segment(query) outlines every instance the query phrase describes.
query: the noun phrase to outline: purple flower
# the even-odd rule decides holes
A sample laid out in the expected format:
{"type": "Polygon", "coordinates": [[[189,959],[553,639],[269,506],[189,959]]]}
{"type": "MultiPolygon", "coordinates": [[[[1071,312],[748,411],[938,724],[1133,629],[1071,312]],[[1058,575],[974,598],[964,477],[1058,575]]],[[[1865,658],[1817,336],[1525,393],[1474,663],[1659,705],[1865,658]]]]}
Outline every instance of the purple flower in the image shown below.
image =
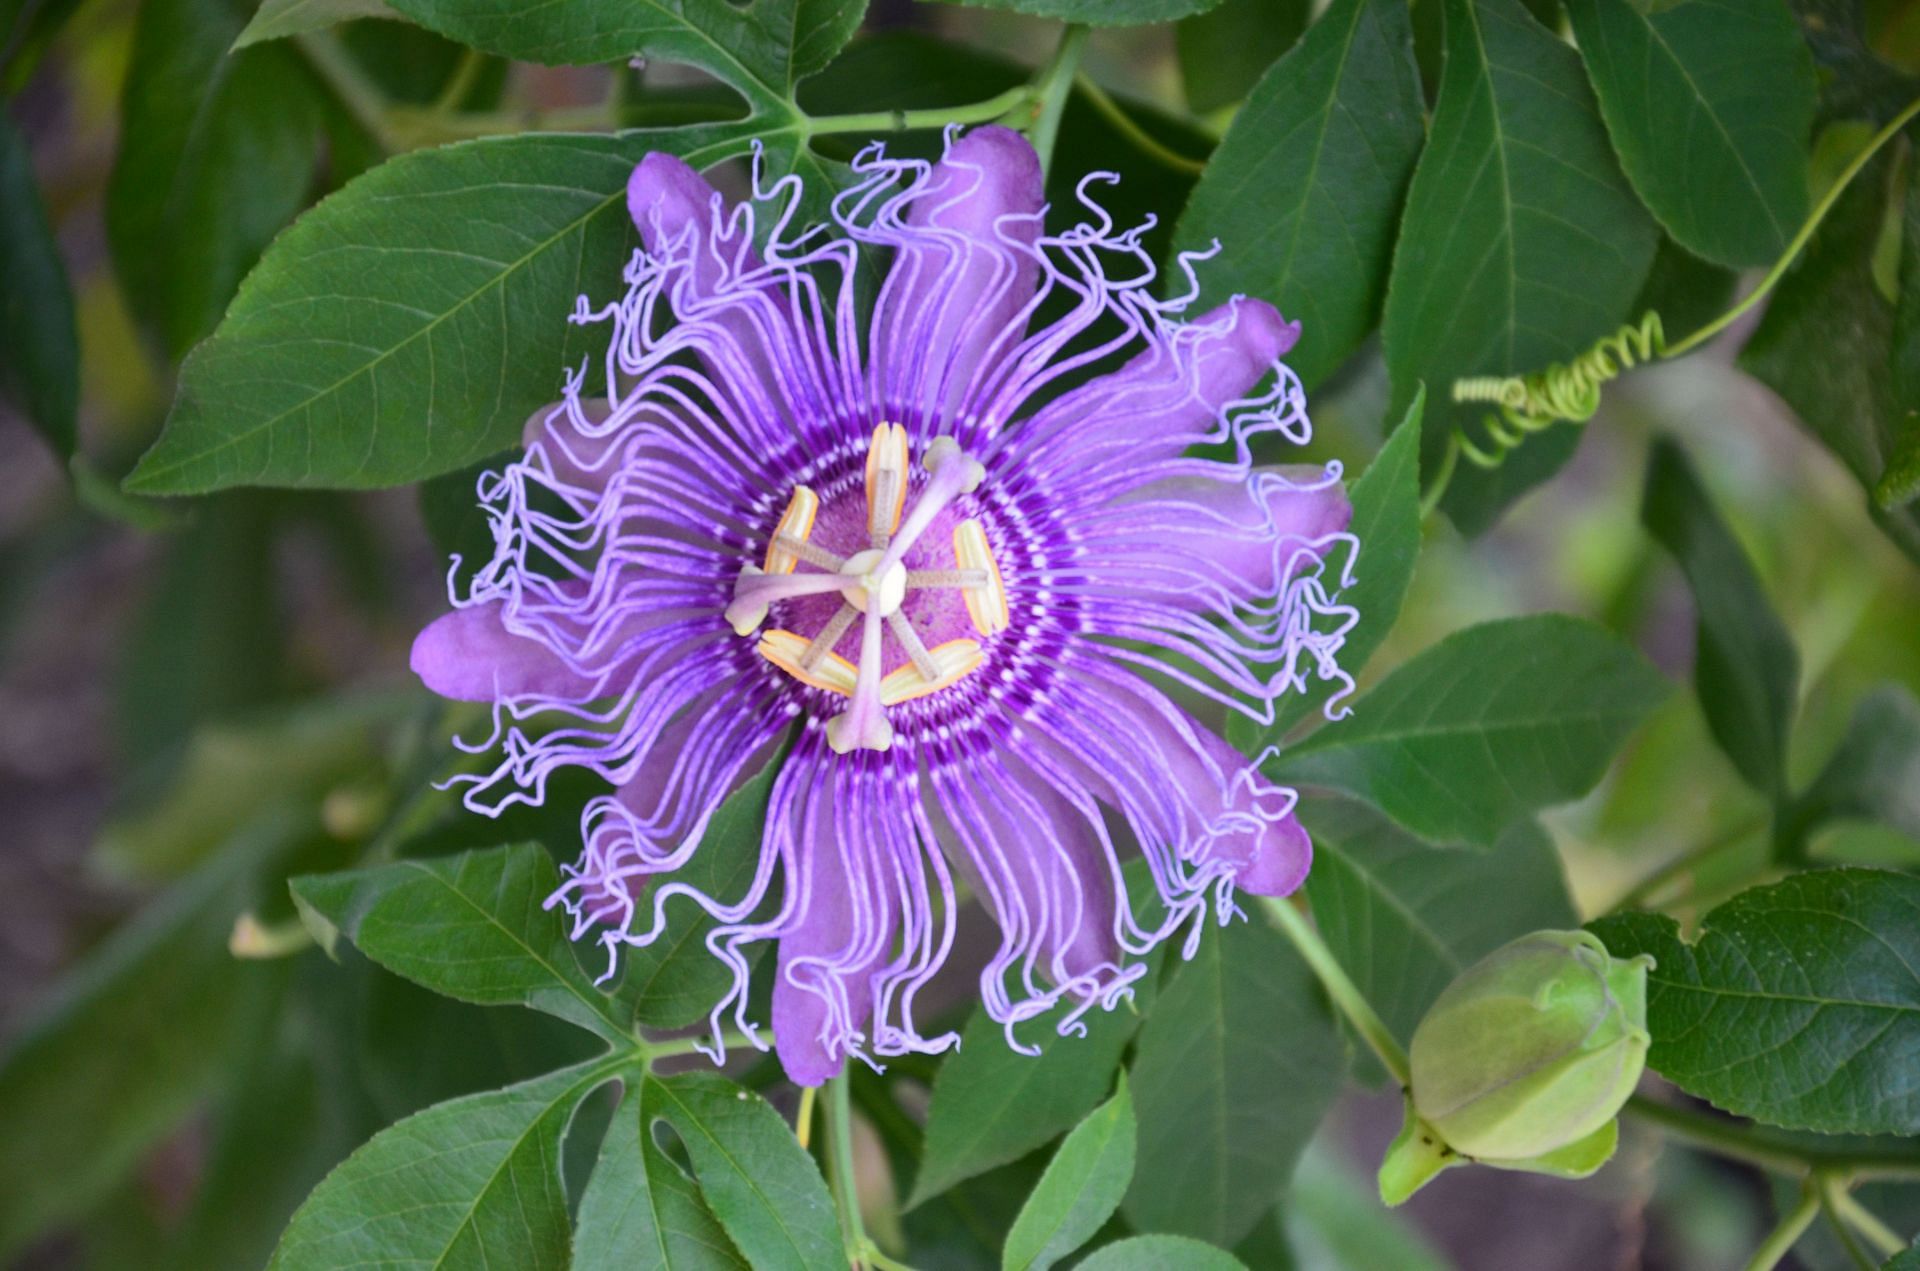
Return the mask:
{"type": "Polygon", "coordinates": [[[612,327],[605,367],[572,377],[564,401],[529,421],[525,457],[480,483],[497,546],[463,598],[415,642],[413,668],[439,694],[493,704],[498,767],[471,779],[466,802],[483,813],[539,798],[556,767],[582,764],[617,788],[584,812],[585,852],[554,899],[610,951],[656,939],[672,905],[698,904],[718,921],[707,944],[736,977],[711,1019],[747,1029],[747,946],[779,941],[772,1021],[779,1058],[795,1082],[820,1084],[847,1058],[942,1050],[956,1039],[917,1031],[914,999],[949,956],[961,884],[998,922],[1001,944],[980,979],[984,1004],[1009,1030],[1067,998],[1064,1032],[1093,1004],[1112,1008],[1142,971],[1136,957],[1212,911],[1228,919],[1234,888],[1282,896],[1305,878],[1311,845],[1291,813],[1296,798],[1191,716],[1188,707],[1271,720],[1275,701],[1316,675],[1351,687],[1334,658],[1354,614],[1334,603],[1323,560],[1351,517],[1337,468],[1253,467],[1251,439],[1306,440],[1303,393],[1279,360],[1298,334],[1269,304],[1242,299],[1187,320],[1190,297],[1157,300],[1140,229],[1119,232],[1082,189],[1088,220],[1057,236],[1043,230],[1042,171],[1022,137],[993,126],[950,141],[936,164],[863,154],[827,225],[800,227],[794,177],[733,208],[680,159],[650,154],[631,177],[628,202],[643,239],[620,303],[573,318],[612,327]],[[781,747],[757,873],[741,895],[705,895],[678,879],[720,803],[781,747]],[[1150,921],[1125,900],[1121,851],[1143,855],[1161,901],[1150,921]],[[889,262],[877,289],[855,282],[877,259],[889,262]]]}

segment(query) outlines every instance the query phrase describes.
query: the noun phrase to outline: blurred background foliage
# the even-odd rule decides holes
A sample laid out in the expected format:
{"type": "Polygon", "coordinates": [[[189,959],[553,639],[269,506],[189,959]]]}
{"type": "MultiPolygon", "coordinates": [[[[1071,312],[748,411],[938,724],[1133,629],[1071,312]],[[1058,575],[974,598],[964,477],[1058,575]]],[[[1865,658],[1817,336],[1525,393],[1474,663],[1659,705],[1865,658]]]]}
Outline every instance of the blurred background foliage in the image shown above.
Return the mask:
{"type": "MultiPolygon", "coordinates": [[[[78,340],[77,401],[45,400],[10,382],[0,473],[0,1038],[12,1043],[0,1081],[0,1254],[29,1267],[240,1267],[261,1264],[295,1206],[330,1166],[385,1124],[440,1099],[546,1072],[586,1054],[581,1035],[543,1015],[455,1003],[383,972],[344,945],[340,967],[307,948],[283,883],[292,874],[533,838],[571,856],[584,786],[494,823],[463,816],[432,783],[453,771],[447,738],[477,722],[430,701],[403,673],[411,634],[444,605],[443,548],[473,539],[469,472],[408,493],[228,491],[180,504],[121,494],[116,484],[157,436],[184,353],[212,330],[259,253],[297,214],[394,150],[450,139],[447,106],[529,127],[615,100],[630,123],[727,118],[740,107],[697,74],[673,67],[556,69],[475,56],[415,26],[375,19],[348,22],[326,48],[404,109],[381,121],[357,117],[307,43],[232,44],[254,14],[243,0],[0,0],[0,166],[9,236],[43,210],[66,280],[6,262],[7,337],[17,358],[34,334],[70,322],[78,340]]],[[[1364,683],[1472,622],[1544,609],[1589,615],[1644,650],[1676,682],[1693,675],[1695,606],[1654,512],[1642,513],[1650,456],[1672,443],[1730,530],[1798,663],[1780,789],[1809,789],[1878,685],[1920,689],[1920,569],[1869,509],[1858,478],[1793,415],[1809,393],[1847,409],[1854,328],[1830,296],[1780,294],[1806,313],[1750,359],[1783,399],[1733,363],[1752,320],[1700,355],[1619,381],[1592,423],[1533,443],[1576,450],[1564,471],[1474,538],[1434,518],[1402,614],[1364,683]]],[[[1668,1150],[1635,1125],[1615,1166],[1580,1185],[1509,1176],[1453,1175],[1388,1221],[1366,1177],[1397,1112],[1396,1100],[1361,1089],[1345,1097],[1296,1172],[1284,1219],[1264,1219],[1240,1251],[1250,1267],[1735,1267],[1767,1224],[1773,1199],[1762,1175],[1713,1157],[1668,1150]]],[[[1648,878],[1683,921],[1778,867],[1775,792],[1735,765],[1693,692],[1669,696],[1591,797],[1546,817],[1575,913],[1602,914],[1648,878]]],[[[1203,162],[1256,78],[1308,25],[1302,0],[1227,0],[1208,14],[1167,26],[1099,32],[1084,67],[1121,105],[1077,92],[1062,123],[1054,200],[1090,167],[1123,174],[1107,205],[1121,221],[1156,216],[1155,253],[1166,251],[1203,162]]],[[[978,99],[1019,83],[1046,54],[1055,25],[1013,14],[883,0],[848,54],[799,93],[817,114],[978,99]]],[[[1824,76],[1821,143],[1841,153],[1915,93],[1920,2],[1801,0],[1824,76]]],[[[1046,1157],[1029,1151],[897,1219],[874,1173],[873,1223],[899,1223],[923,1267],[987,1265],[1046,1157]]],[[[1312,360],[1315,453],[1363,470],[1400,407],[1365,316],[1357,350],[1312,360]]],[[[1870,821],[1842,797],[1803,846],[1806,859],[1920,867],[1920,771],[1904,768],[1870,821]]],[[[917,1157],[931,1064],[908,1060],[856,1082],[866,1162],[917,1157]]],[[[1662,242],[1649,288],[1676,335],[1718,311],[1734,277],[1662,242]]],[[[1864,183],[1843,236],[1875,235],[1899,278],[1904,152],[1864,183]]],[[[1429,101],[1441,74],[1439,0],[1417,0],[1410,13],[1429,101]]],[[[1920,1223],[1920,1186],[1887,1186],[1870,1199],[1884,1218],[1920,1223]]],[[[1797,1254],[1808,1267],[1848,1266],[1840,1245],[1819,1233],[1797,1254]]],[[[1884,698],[1885,726],[1920,734],[1908,699],[1884,698]]]]}

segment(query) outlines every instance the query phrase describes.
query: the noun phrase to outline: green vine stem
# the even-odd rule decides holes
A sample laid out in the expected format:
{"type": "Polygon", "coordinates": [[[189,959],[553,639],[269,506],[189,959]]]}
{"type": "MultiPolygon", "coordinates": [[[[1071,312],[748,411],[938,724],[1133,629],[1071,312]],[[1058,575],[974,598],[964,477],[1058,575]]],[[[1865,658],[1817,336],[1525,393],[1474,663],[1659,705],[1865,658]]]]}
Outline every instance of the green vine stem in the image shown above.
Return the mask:
{"type": "Polygon", "coordinates": [[[1901,1139],[1881,1144],[1819,1144],[1789,1132],[1752,1123],[1735,1121],[1662,1102],[1643,1093],[1631,1097],[1625,1111],[1660,1127],[1675,1138],[1699,1148],[1769,1170],[1794,1175],[1822,1171],[1850,1179],[1920,1179],[1920,1146],[1901,1139]]]}
{"type": "Polygon", "coordinates": [[[1863,1205],[1849,1190],[1847,1180],[1829,1176],[1823,1197],[1830,1211],[1846,1226],[1862,1236],[1878,1250],[1882,1258],[1890,1257],[1907,1249],[1909,1244],[1863,1205]]]}
{"type": "Polygon", "coordinates": [[[1071,24],[1065,27],[1053,57],[1033,82],[1033,117],[1024,130],[1037,152],[1043,173],[1050,169],[1051,157],[1064,107],[1071,93],[1089,32],[1085,25],[1071,24]]]}
{"type": "Polygon", "coordinates": [[[1286,899],[1262,898],[1262,906],[1275,925],[1298,950],[1335,1005],[1404,1090],[1411,1083],[1408,1055],[1328,948],[1311,921],[1286,899]]]}
{"type": "MultiPolygon", "coordinates": [[[[637,1046],[650,1064],[661,1059],[700,1053],[710,1039],[704,1032],[693,1036],[658,1040],[637,1038],[637,1046]]],[[[722,1034],[720,1040],[727,1050],[758,1048],[744,1033],[727,1032],[722,1034]]],[[[771,1042],[763,1030],[760,1042],[771,1042]]]]}
{"type": "Polygon", "coordinates": [[[1821,1209],[1821,1196],[1819,1186],[1810,1178],[1803,1187],[1800,1200],[1780,1221],[1748,1261],[1745,1271],[1768,1271],[1777,1266],[1812,1223],[1821,1209]]]}
{"type": "Polygon", "coordinates": [[[1584,423],[1597,410],[1603,388],[1626,371],[1649,362],[1674,359],[1691,352],[1728,328],[1765,299],[1785,276],[1846,190],[1880,150],[1920,113],[1920,100],[1915,100],[1882,127],[1850,161],[1818,201],[1783,252],[1757,285],[1731,308],[1679,341],[1669,344],[1658,313],[1650,312],[1608,334],[1571,360],[1522,375],[1468,377],[1453,382],[1451,395],[1456,402],[1485,402],[1499,407],[1499,414],[1487,418],[1485,427],[1490,446],[1484,449],[1456,427],[1422,506],[1428,512],[1437,507],[1462,458],[1486,470],[1497,467],[1530,436],[1562,422],[1584,423]]]}
{"type": "Polygon", "coordinates": [[[856,1266],[860,1265],[867,1241],[858,1205],[853,1161],[849,1078],[844,1071],[827,1082],[823,1103],[826,1123],[826,1148],[828,1181],[837,1206],[849,1261],[856,1266]]]}
{"type": "Polygon", "coordinates": [[[1173,170],[1197,176],[1205,170],[1205,160],[1191,158],[1173,150],[1156,139],[1139,124],[1108,94],[1084,72],[1076,76],[1076,85],[1089,104],[1109,122],[1119,134],[1147,156],[1173,170]]]}

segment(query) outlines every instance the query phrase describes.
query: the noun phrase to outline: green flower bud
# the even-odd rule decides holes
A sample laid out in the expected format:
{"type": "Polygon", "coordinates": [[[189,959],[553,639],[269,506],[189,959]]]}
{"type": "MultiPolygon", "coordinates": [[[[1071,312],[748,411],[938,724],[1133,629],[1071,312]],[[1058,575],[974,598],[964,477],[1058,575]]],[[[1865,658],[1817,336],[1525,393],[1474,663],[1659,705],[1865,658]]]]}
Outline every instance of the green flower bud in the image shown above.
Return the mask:
{"type": "Polygon", "coordinates": [[[1608,1126],[1632,1092],[1642,1072],[1650,1039],[1646,1026],[1646,978],[1651,958],[1613,959],[1598,938],[1584,931],[1545,931],[1508,943],[1465,971],[1439,996],[1416,1030],[1411,1044],[1412,1102],[1419,1117],[1456,1153],[1492,1165],[1548,1156],[1594,1136],[1608,1126]]]}
{"type": "Polygon", "coordinates": [[[1445,1169],[1467,1162],[1578,1179],[1593,1173],[1611,1157],[1617,1143],[1617,1114],[1639,1081],[1650,1040],[1645,1023],[1648,956],[1616,961],[1590,933],[1545,931],[1514,940],[1467,969],[1435,1001],[1413,1035],[1405,1125],[1382,1162],[1378,1181],[1383,1202],[1397,1206],[1445,1169]]]}

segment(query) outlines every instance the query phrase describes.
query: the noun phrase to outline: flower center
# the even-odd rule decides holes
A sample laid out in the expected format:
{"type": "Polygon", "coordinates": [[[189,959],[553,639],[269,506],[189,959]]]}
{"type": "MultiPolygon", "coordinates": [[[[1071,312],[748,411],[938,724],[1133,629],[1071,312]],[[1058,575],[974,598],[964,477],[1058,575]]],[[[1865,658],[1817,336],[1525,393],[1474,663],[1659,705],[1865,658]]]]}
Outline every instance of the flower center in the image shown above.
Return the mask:
{"type": "Polygon", "coordinates": [[[966,636],[928,646],[907,609],[911,592],[960,591],[972,630],[984,638],[1006,630],[1011,618],[1003,581],[982,525],[970,517],[952,525],[952,568],[908,568],[906,557],[956,500],[978,488],[985,470],[949,437],[934,438],[921,458],[929,479],[908,508],[910,446],[903,426],[882,423],[871,437],[865,467],[865,536],[870,546],[844,558],[811,540],[822,506],[813,489],[797,485],[767,547],[763,563],[743,565],[725,616],[742,637],[757,633],[774,602],[838,594],[841,603],[828,617],[813,619],[811,632],[772,628],[760,636],[757,652],[798,682],[851,699],[846,710],[827,722],[827,742],[837,752],[890,748],[893,734],[885,708],[943,690],[971,674],[985,659],[980,641],[966,636]],[[857,660],[849,660],[834,649],[860,623],[857,660]],[[891,670],[883,667],[888,635],[905,660],[891,670]]]}

